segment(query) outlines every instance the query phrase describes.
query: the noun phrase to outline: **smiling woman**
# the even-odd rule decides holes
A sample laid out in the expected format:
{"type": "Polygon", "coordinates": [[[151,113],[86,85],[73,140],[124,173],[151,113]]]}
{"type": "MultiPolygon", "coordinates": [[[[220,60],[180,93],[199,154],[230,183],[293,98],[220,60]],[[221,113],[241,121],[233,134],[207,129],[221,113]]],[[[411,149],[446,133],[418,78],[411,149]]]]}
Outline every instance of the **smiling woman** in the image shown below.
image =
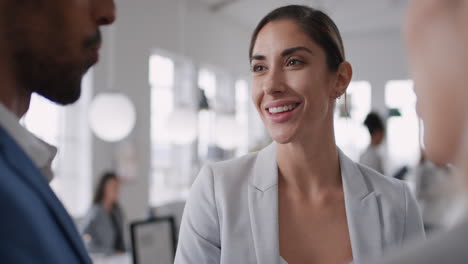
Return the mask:
{"type": "Polygon", "coordinates": [[[252,99],[261,118],[275,142],[261,151],[234,160],[206,165],[193,185],[186,207],[181,227],[176,263],[347,263],[351,261],[358,263],[366,257],[378,257],[392,248],[400,247],[409,239],[424,237],[420,212],[406,185],[398,180],[387,178],[368,168],[352,161],[337,148],[334,137],[333,112],[336,99],[345,92],[352,77],[352,66],[345,60],[344,49],[340,34],[334,22],[323,12],[305,6],[291,5],[274,10],[261,20],[253,34],[249,52],[252,74],[252,99]]]}
{"type": "MultiPolygon", "coordinates": [[[[350,64],[343,61],[343,56],[328,55],[324,49],[306,33],[306,28],[302,29],[296,21],[290,19],[272,20],[258,31],[254,32],[251,60],[253,76],[252,84],[253,88],[253,100],[260,115],[275,141],[284,143],[295,137],[306,138],[317,132],[311,130],[328,128],[332,129],[332,126],[322,126],[323,122],[331,123],[335,100],[334,99],[344,93],[351,78],[352,72],[350,64]],[[318,122],[305,122],[304,118],[309,118],[318,122]],[[276,111],[279,107],[283,111],[276,111]]],[[[342,54],[337,47],[333,52],[329,47],[329,54],[342,54]]],[[[325,133],[333,136],[332,130],[325,133]]],[[[325,34],[319,32],[310,34],[325,34]]],[[[333,42],[331,39],[325,43],[333,42]]]]}

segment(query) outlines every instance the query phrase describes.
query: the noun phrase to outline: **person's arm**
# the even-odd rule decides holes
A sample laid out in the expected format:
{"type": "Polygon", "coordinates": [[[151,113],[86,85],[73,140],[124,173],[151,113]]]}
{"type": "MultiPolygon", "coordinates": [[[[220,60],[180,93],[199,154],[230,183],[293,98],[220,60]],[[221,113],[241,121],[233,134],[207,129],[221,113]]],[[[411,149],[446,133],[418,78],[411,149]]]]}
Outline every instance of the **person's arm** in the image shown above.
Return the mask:
{"type": "Polygon", "coordinates": [[[425,239],[425,234],[421,212],[416,200],[412,194],[408,186],[404,182],[400,183],[403,185],[405,198],[405,208],[406,214],[404,230],[403,235],[403,244],[407,241],[416,240],[421,240],[425,239]]]}
{"type": "Polygon", "coordinates": [[[189,197],[186,203],[180,229],[177,252],[175,260],[175,264],[216,264],[220,263],[221,250],[219,220],[216,202],[214,178],[213,173],[209,165],[204,165],[192,186],[189,197]]]}
{"type": "Polygon", "coordinates": [[[128,249],[126,239],[126,228],[125,221],[126,223],[125,215],[122,209],[119,205],[115,205],[113,218],[114,217],[115,217],[117,222],[117,226],[118,230],[116,230],[116,248],[115,248],[117,253],[123,253],[127,251],[128,251],[128,249]]]}
{"type": "Polygon", "coordinates": [[[88,215],[81,228],[81,232],[85,242],[88,252],[92,253],[96,253],[111,254],[113,251],[105,245],[103,239],[105,236],[105,231],[100,228],[100,223],[102,220],[102,216],[100,210],[96,207],[92,207],[88,215]]]}
{"type": "Polygon", "coordinates": [[[376,166],[376,170],[383,175],[387,175],[385,174],[386,172],[384,168],[383,157],[380,155],[379,155],[375,157],[376,161],[375,159],[376,166]]]}

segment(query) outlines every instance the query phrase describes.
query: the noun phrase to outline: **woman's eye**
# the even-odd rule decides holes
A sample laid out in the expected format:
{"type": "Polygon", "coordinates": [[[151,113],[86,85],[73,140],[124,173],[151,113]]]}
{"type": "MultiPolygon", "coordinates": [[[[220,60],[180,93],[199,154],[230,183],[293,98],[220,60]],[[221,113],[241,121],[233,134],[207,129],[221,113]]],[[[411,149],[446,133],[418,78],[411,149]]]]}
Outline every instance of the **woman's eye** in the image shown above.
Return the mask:
{"type": "Polygon", "coordinates": [[[287,66],[294,66],[301,65],[304,63],[300,60],[296,59],[292,59],[287,62],[287,66]]]}
{"type": "Polygon", "coordinates": [[[259,72],[265,70],[265,67],[261,65],[255,65],[252,67],[252,71],[255,72],[259,72]]]}

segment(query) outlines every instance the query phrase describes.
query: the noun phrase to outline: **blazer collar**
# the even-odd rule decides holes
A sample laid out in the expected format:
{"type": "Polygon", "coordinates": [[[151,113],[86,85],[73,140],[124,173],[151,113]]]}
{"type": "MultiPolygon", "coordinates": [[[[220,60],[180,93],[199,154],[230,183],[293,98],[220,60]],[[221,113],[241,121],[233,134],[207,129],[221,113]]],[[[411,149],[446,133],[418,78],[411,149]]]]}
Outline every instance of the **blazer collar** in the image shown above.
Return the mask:
{"type": "MultiPolygon", "coordinates": [[[[263,192],[278,184],[278,171],[276,157],[276,143],[273,142],[259,152],[255,163],[254,172],[252,183],[258,190],[263,192]]],[[[362,199],[371,193],[371,192],[365,179],[361,172],[354,162],[350,159],[338,148],[339,157],[341,170],[341,174],[343,179],[343,187],[348,194],[349,198],[358,199],[362,199]]]]}
{"type": "Polygon", "coordinates": [[[0,126],[0,154],[2,151],[6,160],[15,170],[19,179],[23,181],[32,189],[33,189],[44,202],[50,210],[51,215],[62,230],[64,234],[67,238],[75,251],[80,258],[82,263],[91,263],[91,262],[79,234],[76,229],[75,225],[71,218],[51,189],[46,180],[33,162],[12,138],[0,126]]]}
{"type": "Polygon", "coordinates": [[[49,182],[53,179],[53,174],[51,168],[51,164],[57,153],[57,148],[54,147],[42,140],[20,125],[18,118],[1,103],[0,104],[0,127],[2,127],[31,159],[38,168],[40,168],[49,182]]]}
{"type": "Polygon", "coordinates": [[[383,253],[382,240],[382,227],[380,210],[376,194],[372,189],[366,178],[356,163],[351,160],[339,149],[340,163],[345,201],[345,205],[349,232],[351,243],[354,263],[359,263],[364,259],[370,258],[372,259],[380,257],[383,253]]]}
{"type": "Polygon", "coordinates": [[[343,187],[345,194],[345,196],[348,195],[348,198],[360,200],[364,198],[372,192],[363,174],[354,161],[353,161],[348,157],[338,148],[339,157],[340,163],[341,174],[343,183],[343,187]]]}
{"type": "Polygon", "coordinates": [[[278,171],[276,159],[276,143],[274,142],[258,152],[256,163],[255,161],[254,173],[252,181],[253,186],[262,192],[266,191],[272,187],[276,186],[278,182],[278,171]]]}
{"type": "MultiPolygon", "coordinates": [[[[254,172],[248,197],[251,222],[258,263],[279,263],[279,233],[278,210],[278,171],[276,159],[276,143],[272,143],[258,153],[254,168],[254,172]]],[[[345,201],[347,220],[353,255],[354,263],[358,263],[364,258],[381,256],[383,251],[382,246],[382,234],[379,209],[376,196],[358,166],[338,148],[345,201]]]]}
{"type": "Polygon", "coordinates": [[[248,199],[250,220],[257,263],[265,263],[280,264],[279,245],[278,198],[278,190],[277,186],[278,172],[276,160],[276,144],[272,143],[257,154],[257,159],[254,166],[252,182],[248,190],[248,199]]]}

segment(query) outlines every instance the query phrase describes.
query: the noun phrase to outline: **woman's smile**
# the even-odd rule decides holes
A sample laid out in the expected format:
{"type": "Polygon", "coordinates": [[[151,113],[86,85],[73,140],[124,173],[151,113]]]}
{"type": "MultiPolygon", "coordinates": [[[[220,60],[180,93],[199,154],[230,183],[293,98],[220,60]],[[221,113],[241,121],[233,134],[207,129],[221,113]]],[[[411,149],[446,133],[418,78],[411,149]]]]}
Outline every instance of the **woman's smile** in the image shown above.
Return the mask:
{"type": "Polygon", "coordinates": [[[265,107],[266,117],[270,120],[275,123],[283,123],[288,121],[291,120],[294,115],[298,110],[302,104],[299,102],[297,102],[275,101],[277,102],[270,103],[265,107]]]}

